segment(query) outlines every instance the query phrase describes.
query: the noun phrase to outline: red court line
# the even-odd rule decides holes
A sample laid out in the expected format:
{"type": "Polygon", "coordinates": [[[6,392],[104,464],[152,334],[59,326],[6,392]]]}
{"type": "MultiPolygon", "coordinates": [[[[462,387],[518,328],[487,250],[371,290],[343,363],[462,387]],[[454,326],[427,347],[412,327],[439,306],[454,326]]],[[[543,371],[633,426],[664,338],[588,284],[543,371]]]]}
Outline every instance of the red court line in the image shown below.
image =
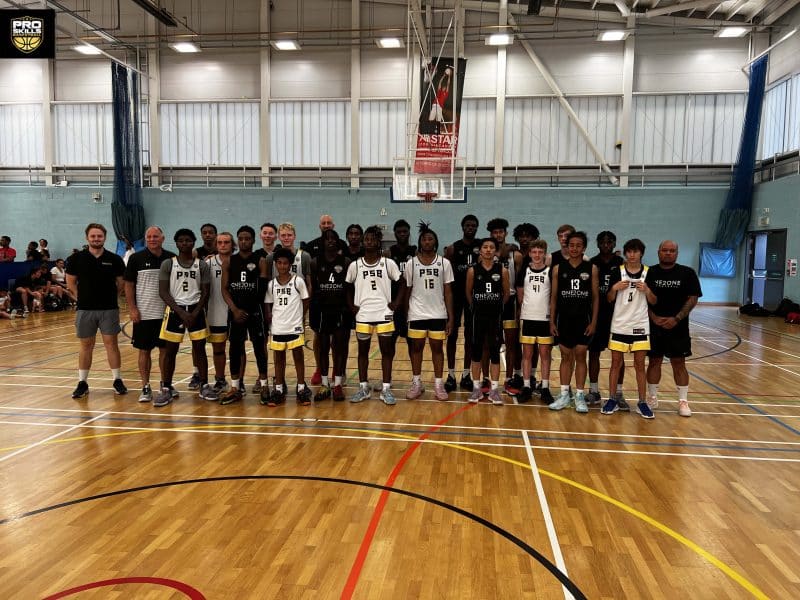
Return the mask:
{"type": "Polygon", "coordinates": [[[91,589],[114,586],[121,584],[130,584],[134,583],[153,584],[179,591],[192,600],[205,600],[205,596],[200,592],[187,584],[179,581],[168,579],[152,577],[126,577],[99,581],[89,583],[60,592],[42,599],[45,600],[55,600],[76,594],[91,589]]]}
{"type": "MultiPolygon", "coordinates": [[[[373,539],[389,496],[389,491],[383,490],[380,496],[354,562],[340,598],[345,599],[350,599],[354,592],[373,539]]],[[[421,435],[406,451],[395,466],[384,485],[389,488],[393,486],[399,474],[413,453],[421,446],[421,442],[437,431],[443,425],[455,417],[476,405],[474,404],[467,404],[439,421],[427,432],[421,435]]]]}

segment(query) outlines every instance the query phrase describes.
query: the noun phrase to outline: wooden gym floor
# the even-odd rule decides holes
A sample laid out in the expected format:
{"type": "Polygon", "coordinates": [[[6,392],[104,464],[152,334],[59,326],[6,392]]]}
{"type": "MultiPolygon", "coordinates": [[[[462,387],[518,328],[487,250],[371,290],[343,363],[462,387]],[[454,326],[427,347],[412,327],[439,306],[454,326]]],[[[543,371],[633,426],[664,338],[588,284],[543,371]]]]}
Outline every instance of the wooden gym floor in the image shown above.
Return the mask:
{"type": "MultiPolygon", "coordinates": [[[[405,346],[399,344],[394,376],[399,402],[394,408],[375,400],[358,405],[327,402],[308,408],[297,407],[291,394],[287,406],[268,410],[249,393],[244,403],[225,407],[200,400],[185,388],[192,368],[188,350],[178,356],[179,401],[163,410],[139,404],[136,359],[126,339],[121,338],[127,396],[113,397],[102,344],[98,344],[88,401],[72,401],[77,355],[71,312],[0,322],[0,484],[0,594],[4,598],[348,598],[680,598],[800,598],[800,402],[800,330],[777,319],[742,319],[731,308],[700,307],[692,313],[694,357],[690,360],[692,418],[678,417],[671,371],[666,365],[657,419],[648,422],[635,414],[553,413],[540,404],[469,405],[463,392],[446,402],[402,400],[410,375],[405,346]]],[[[636,395],[631,367],[624,385],[628,399],[636,395]]],[[[600,387],[605,391],[609,356],[605,353],[600,387]]]]}

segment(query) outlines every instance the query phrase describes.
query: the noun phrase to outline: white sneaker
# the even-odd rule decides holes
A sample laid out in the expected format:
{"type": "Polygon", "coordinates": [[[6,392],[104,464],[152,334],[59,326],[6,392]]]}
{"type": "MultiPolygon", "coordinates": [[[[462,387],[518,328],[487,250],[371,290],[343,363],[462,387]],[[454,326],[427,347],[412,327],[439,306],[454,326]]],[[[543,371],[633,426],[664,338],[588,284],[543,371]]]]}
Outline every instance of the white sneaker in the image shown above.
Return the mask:
{"type": "Polygon", "coordinates": [[[422,382],[417,381],[412,383],[405,395],[406,399],[413,400],[418,398],[423,394],[424,388],[421,383],[422,382]]]}
{"type": "Polygon", "coordinates": [[[571,398],[569,392],[561,392],[557,399],[547,407],[551,410],[561,410],[570,406],[571,402],[571,398]]]}
{"type": "Polygon", "coordinates": [[[647,401],[647,403],[650,407],[650,408],[654,410],[658,408],[659,401],[658,400],[657,396],[650,396],[647,401]]]}
{"type": "Polygon", "coordinates": [[[580,392],[576,392],[574,403],[575,403],[575,411],[578,413],[588,413],[589,410],[585,398],[584,393],[580,392]]]}
{"type": "Polygon", "coordinates": [[[483,398],[483,393],[480,388],[474,388],[468,400],[471,403],[479,403],[483,398]]]}
{"type": "Polygon", "coordinates": [[[446,401],[449,397],[447,392],[444,387],[443,383],[436,384],[435,382],[434,387],[434,396],[437,400],[442,401],[446,401]]]}
{"type": "Polygon", "coordinates": [[[692,412],[689,406],[688,400],[679,400],[678,407],[678,414],[683,417],[691,417],[692,412]]]}

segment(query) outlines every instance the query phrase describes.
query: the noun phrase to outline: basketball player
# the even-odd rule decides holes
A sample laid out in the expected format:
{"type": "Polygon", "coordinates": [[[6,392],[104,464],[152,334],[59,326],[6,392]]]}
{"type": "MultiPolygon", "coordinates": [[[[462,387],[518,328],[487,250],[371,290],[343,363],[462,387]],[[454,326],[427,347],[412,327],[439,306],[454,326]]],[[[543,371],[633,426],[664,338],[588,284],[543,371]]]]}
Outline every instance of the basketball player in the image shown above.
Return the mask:
{"type": "Polygon", "coordinates": [[[524,386],[517,399],[521,403],[528,402],[532,396],[532,359],[537,346],[541,362],[542,378],[540,396],[543,402],[549,405],[553,400],[549,387],[549,377],[551,361],[551,352],[554,339],[550,329],[551,267],[546,265],[547,251],[547,243],[543,240],[535,239],[530,242],[527,259],[523,264],[516,281],[517,295],[521,302],[520,316],[521,320],[522,365],[524,386]]]}
{"type": "MultiPolygon", "coordinates": [[[[503,313],[503,328],[505,347],[506,371],[506,379],[504,387],[507,394],[514,396],[518,395],[524,384],[520,367],[515,370],[516,357],[520,349],[519,344],[516,289],[512,284],[510,297],[505,303],[503,313]]],[[[487,231],[496,241],[498,245],[497,259],[508,272],[510,282],[516,282],[516,274],[520,272],[522,261],[522,255],[515,245],[506,243],[508,220],[501,218],[494,218],[487,223],[487,231]]]]}
{"type": "Polygon", "coordinates": [[[554,267],[562,262],[566,262],[569,258],[568,242],[569,238],[576,230],[572,225],[564,224],[557,229],[557,238],[560,245],[560,249],[553,251],[550,257],[550,266],[554,267]]]}
{"type": "Polygon", "coordinates": [[[607,297],[608,301],[614,303],[609,344],[612,360],[609,376],[610,397],[601,409],[601,414],[612,414],[618,410],[615,393],[621,365],[624,360],[624,353],[633,352],[638,394],[637,412],[646,419],[654,419],[654,414],[646,401],[646,381],[645,362],[646,352],[650,350],[648,304],[655,304],[657,298],[647,284],[648,268],[641,263],[645,248],[640,239],[630,239],[624,245],[625,264],[612,271],[607,297]]]}
{"type": "Polygon", "coordinates": [[[488,351],[490,363],[489,371],[490,385],[488,396],[493,405],[503,405],[498,386],[500,367],[500,348],[502,341],[502,322],[503,310],[510,297],[510,283],[508,270],[495,260],[498,249],[498,242],[490,236],[481,242],[479,257],[479,261],[467,271],[466,294],[472,317],[471,363],[473,387],[469,402],[476,403],[482,399],[484,394],[481,388],[481,362],[484,350],[488,351]]]}
{"type": "Polygon", "coordinates": [[[208,340],[212,346],[213,359],[215,372],[215,382],[213,388],[218,395],[226,391],[227,387],[227,382],[225,378],[226,344],[228,337],[228,328],[229,310],[222,293],[222,275],[233,252],[233,235],[227,231],[216,235],[216,253],[208,256],[205,260],[209,266],[211,283],[207,312],[207,317],[209,328],[208,340]]]}
{"type": "Polygon", "coordinates": [[[669,358],[678,392],[678,415],[690,418],[691,412],[688,401],[689,375],[685,365],[685,358],[691,355],[691,341],[688,318],[702,293],[701,287],[695,271],[691,268],[677,263],[678,246],[674,241],[666,240],[660,243],[658,251],[659,263],[649,269],[649,284],[657,297],[657,301],[650,311],[652,337],[647,375],[648,387],[648,400],[652,409],[656,408],[658,404],[657,392],[661,377],[661,367],[664,357],[669,358]]]}
{"type": "Polygon", "coordinates": [[[201,238],[203,241],[203,246],[196,249],[196,253],[197,257],[203,259],[217,252],[216,242],[217,232],[217,227],[213,224],[207,223],[201,226],[201,238]]]}
{"type": "Polygon", "coordinates": [[[249,335],[258,368],[260,404],[267,404],[270,398],[270,393],[267,378],[267,364],[265,322],[263,301],[267,283],[267,261],[262,257],[258,257],[252,252],[255,236],[255,232],[252,227],[245,225],[238,229],[237,234],[239,252],[230,256],[222,273],[221,288],[223,296],[230,312],[229,331],[229,366],[231,377],[231,389],[220,398],[220,404],[227,405],[242,400],[244,393],[244,384],[240,388],[241,366],[241,358],[245,352],[245,342],[249,335]]]}
{"type": "Polygon", "coordinates": [[[99,328],[112,374],[114,393],[120,395],[126,394],[127,390],[120,376],[121,360],[117,339],[120,329],[117,296],[123,289],[124,264],[119,256],[104,249],[107,231],[103,224],[91,223],[85,229],[88,248],[72,255],[67,264],[67,287],[78,300],[75,325],[80,344],[78,363],[79,382],[72,394],[72,399],[81,399],[87,396],[89,389],[87,378],[91,367],[96,333],[99,328]]]}
{"type": "MultiPolygon", "coordinates": [[[[531,223],[525,222],[516,226],[513,231],[513,236],[519,247],[520,254],[524,263],[529,261],[529,251],[530,245],[533,240],[539,239],[540,235],[539,229],[531,223]]],[[[537,388],[536,379],[535,377],[539,358],[538,345],[534,344],[531,362],[531,368],[530,379],[523,381],[523,386],[527,385],[533,390],[537,388]]],[[[522,347],[519,343],[515,354],[514,367],[515,372],[522,369],[522,347]]],[[[521,299],[518,295],[517,300],[517,305],[521,307],[521,299]]],[[[512,281],[513,286],[516,281],[512,281]]]]}
{"type": "MultiPolygon", "coordinates": [[[[600,403],[601,398],[599,390],[600,355],[609,345],[611,322],[615,305],[607,300],[611,276],[625,261],[614,252],[616,245],[616,235],[609,231],[603,231],[597,235],[598,254],[589,260],[598,268],[599,286],[599,306],[597,328],[589,346],[589,374],[590,390],[587,396],[587,404],[591,406],[600,403]]],[[[614,396],[619,411],[630,411],[629,404],[625,401],[622,389],[625,368],[624,361],[621,362],[617,386],[614,396]]]]}
{"type": "Polygon", "coordinates": [[[400,280],[400,269],[393,260],[381,255],[382,231],[378,226],[371,226],[366,229],[364,236],[364,256],[351,263],[348,268],[346,281],[353,285],[348,290],[348,300],[355,318],[358,349],[359,390],[349,400],[356,403],[369,399],[371,394],[368,378],[368,363],[372,334],[377,332],[381,357],[383,383],[380,398],[387,405],[397,404],[391,389],[392,365],[395,352],[395,346],[393,314],[399,304],[403,302],[402,289],[400,296],[392,301],[391,282],[400,280]]]}
{"type": "Polygon", "coordinates": [[[296,371],[297,382],[296,395],[297,403],[303,406],[311,405],[311,390],[305,385],[304,372],[304,319],[309,301],[308,291],[303,280],[290,270],[295,257],[288,248],[279,248],[273,254],[273,261],[278,274],[268,284],[264,302],[267,307],[268,320],[271,324],[270,348],[274,351],[275,387],[267,404],[272,407],[284,404],[286,397],[285,371],[286,367],[286,351],[291,349],[296,371]]]}
{"type": "Polygon", "coordinates": [[[424,390],[421,380],[422,357],[426,338],[428,338],[431,351],[434,370],[434,398],[444,401],[448,399],[448,394],[444,387],[442,376],[444,364],[443,343],[452,328],[452,291],[453,273],[449,260],[437,254],[439,237],[430,229],[427,223],[419,223],[418,253],[406,266],[403,275],[404,294],[409,298],[408,309],[408,337],[410,344],[412,372],[412,383],[405,397],[412,400],[420,397],[424,390]]]}
{"type": "Polygon", "coordinates": [[[190,229],[179,229],[174,236],[179,255],[161,263],[159,275],[159,293],[167,308],[162,322],[160,337],[166,342],[160,358],[161,376],[161,392],[153,401],[153,407],[162,407],[172,402],[172,379],[175,368],[175,361],[180,344],[187,332],[192,344],[192,354],[198,365],[200,381],[200,398],[207,400],[217,400],[217,395],[207,382],[208,364],[204,349],[205,341],[208,336],[205,314],[210,288],[210,269],[204,261],[196,257],[194,250],[196,236],[190,229]]]}
{"type": "Polygon", "coordinates": [[[585,232],[573,232],[568,236],[567,245],[570,259],[552,267],[552,288],[550,313],[551,333],[558,337],[561,356],[560,372],[561,392],[558,398],[548,406],[552,410],[561,410],[571,404],[570,389],[570,382],[574,370],[576,387],[575,410],[579,413],[588,413],[584,390],[587,371],[587,353],[589,341],[595,332],[599,307],[599,283],[597,267],[584,260],[583,256],[587,243],[585,232]]]}
{"type": "MultiPolygon", "coordinates": [[[[293,259],[290,268],[291,272],[295,274],[308,285],[308,277],[310,270],[311,257],[306,251],[295,248],[296,234],[296,230],[293,224],[285,222],[278,225],[278,235],[280,242],[280,247],[287,249],[292,253],[293,259]]],[[[272,259],[268,258],[267,261],[269,276],[273,278],[277,276],[277,269],[272,259]]]]}
{"type": "Polygon", "coordinates": [[[346,234],[347,247],[343,253],[351,262],[363,256],[363,247],[362,243],[363,239],[363,228],[358,224],[351,224],[347,227],[346,234]]]}
{"type": "Polygon", "coordinates": [[[152,365],[151,353],[154,348],[159,348],[159,365],[163,362],[163,354],[165,343],[159,335],[166,306],[159,293],[159,276],[161,264],[176,255],[172,252],[163,248],[164,236],[163,232],[158,226],[151,226],[145,232],[145,249],[135,253],[131,256],[125,269],[124,278],[125,293],[131,320],[133,324],[131,343],[138,351],[138,367],[143,387],[138,402],[151,402],[153,398],[150,377],[152,365]]]}
{"type": "Polygon", "coordinates": [[[262,243],[262,247],[255,251],[254,254],[257,259],[263,258],[266,259],[270,257],[276,248],[277,228],[273,223],[267,222],[260,227],[260,239],[262,243]]]}
{"type": "Polygon", "coordinates": [[[315,402],[325,400],[333,396],[334,401],[344,401],[343,384],[348,354],[348,348],[353,319],[347,303],[346,282],[347,271],[351,261],[339,252],[339,237],[336,231],[331,229],[322,233],[323,253],[311,261],[311,283],[315,291],[317,316],[309,318],[318,324],[317,335],[320,341],[319,350],[319,369],[321,373],[321,386],[314,398],[315,402]],[[334,385],[332,391],[328,375],[329,369],[329,351],[333,356],[334,385]]]}
{"type": "Polygon", "coordinates": [[[466,295],[466,284],[467,272],[471,266],[477,262],[481,241],[475,239],[479,223],[476,216],[470,214],[463,217],[461,221],[462,238],[445,248],[444,255],[451,263],[454,273],[454,280],[452,285],[453,307],[453,326],[447,340],[447,351],[448,377],[445,383],[445,390],[452,393],[456,388],[455,367],[458,332],[463,314],[464,320],[464,346],[463,369],[459,386],[462,390],[472,392],[473,384],[470,373],[471,361],[471,329],[472,321],[466,295]]]}
{"type": "MultiPolygon", "coordinates": [[[[384,252],[384,256],[393,260],[398,266],[402,277],[406,264],[410,262],[417,252],[417,247],[409,244],[410,234],[410,224],[402,218],[394,223],[393,229],[396,241],[396,243],[391,246],[384,252]]],[[[399,304],[394,314],[395,339],[399,337],[405,338],[408,345],[409,357],[411,352],[411,340],[407,337],[408,323],[408,318],[405,305],[399,304]]],[[[400,283],[392,283],[392,297],[397,297],[400,287],[400,283]]]]}

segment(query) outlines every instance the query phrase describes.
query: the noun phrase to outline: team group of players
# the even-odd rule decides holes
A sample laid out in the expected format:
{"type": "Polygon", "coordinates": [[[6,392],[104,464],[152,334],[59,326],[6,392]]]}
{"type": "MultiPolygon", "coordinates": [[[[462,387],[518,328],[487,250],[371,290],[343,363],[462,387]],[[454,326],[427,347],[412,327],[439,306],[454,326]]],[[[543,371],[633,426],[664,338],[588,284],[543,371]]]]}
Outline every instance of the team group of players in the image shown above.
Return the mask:
{"type": "MultiPolygon", "coordinates": [[[[189,388],[198,390],[201,398],[231,405],[244,397],[245,343],[249,337],[259,376],[252,389],[263,405],[276,406],[286,403],[286,352],[293,351],[297,404],[346,399],[343,389],[351,330],[357,337],[359,385],[349,401],[360,402],[371,398],[368,370],[372,337],[378,337],[382,371],[381,400],[390,406],[397,403],[392,388],[392,368],[398,336],[407,340],[413,375],[405,397],[413,400],[423,395],[422,362],[427,339],[433,363],[433,397],[445,401],[458,387],[470,393],[469,401],[502,404],[500,381],[501,360],[505,354],[504,392],[526,403],[536,394],[554,411],[573,406],[580,414],[599,403],[599,354],[607,348],[612,351],[608,399],[601,406],[602,415],[630,409],[623,396],[624,353],[632,352],[638,391],[637,413],[653,419],[662,358],[670,358],[679,394],[679,415],[688,416],[688,376],[682,361],[692,353],[687,318],[702,292],[694,270],[676,263],[677,245],[667,240],[659,246],[659,264],[649,268],[641,263],[646,248],[638,238],[627,241],[619,257],[614,234],[605,230],[597,236],[598,255],[587,259],[587,235],[566,224],[557,230],[560,248],[550,254],[536,227],[528,222],[514,228],[515,245],[507,241],[508,221],[498,217],[487,223],[487,238],[477,238],[479,219],[469,214],[461,220],[462,238],[439,252],[438,235],[421,222],[416,246],[410,244],[411,226],[401,219],[394,226],[396,243],[383,251],[381,228],[351,225],[342,241],[329,214],[320,218],[321,236],[296,249],[293,225],[264,223],[258,232],[262,247],[255,249],[256,231],[242,225],[234,235],[207,224],[201,228],[202,247],[188,228],[175,232],[176,255],[163,248],[164,236],[159,227],[150,227],[145,234],[146,248],[130,257],[123,277],[132,324],[132,344],[138,351],[143,388],[139,400],[164,407],[178,395],[172,385],[178,347],[187,333],[191,341],[194,372],[189,388]],[[304,357],[306,314],[314,334],[315,371],[310,383],[319,387],[314,394],[306,383],[304,357]],[[555,398],[550,391],[551,348],[559,343],[561,391],[555,398]],[[158,346],[161,386],[155,395],[150,385],[151,351],[158,346]],[[455,377],[458,340],[464,343],[464,364],[459,383],[455,377]],[[211,342],[215,380],[209,382],[205,342],[211,342]],[[268,379],[267,348],[273,350],[274,382],[268,379]],[[224,377],[227,361],[231,382],[224,377]],[[590,390],[584,390],[588,370],[590,390]],[[464,336],[457,335],[463,321],[464,336]],[[574,374],[575,392],[569,386],[574,374]]],[[[89,387],[82,380],[72,397],[83,398],[89,387]]],[[[79,294],[77,325],[81,339],[81,299],[79,294]]],[[[116,375],[114,389],[120,394],[125,387],[116,375]]]]}

